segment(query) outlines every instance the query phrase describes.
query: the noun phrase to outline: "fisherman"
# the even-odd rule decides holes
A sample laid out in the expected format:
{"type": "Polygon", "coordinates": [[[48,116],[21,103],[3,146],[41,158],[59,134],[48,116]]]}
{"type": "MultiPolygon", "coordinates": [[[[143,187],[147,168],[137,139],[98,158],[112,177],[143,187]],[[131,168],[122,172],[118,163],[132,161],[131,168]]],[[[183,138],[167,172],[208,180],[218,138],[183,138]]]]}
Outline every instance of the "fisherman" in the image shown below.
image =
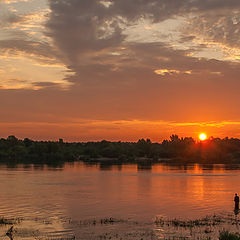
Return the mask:
{"type": "Polygon", "coordinates": [[[235,210],[239,210],[239,197],[236,192],[235,194],[234,200],[235,204],[235,210]]]}

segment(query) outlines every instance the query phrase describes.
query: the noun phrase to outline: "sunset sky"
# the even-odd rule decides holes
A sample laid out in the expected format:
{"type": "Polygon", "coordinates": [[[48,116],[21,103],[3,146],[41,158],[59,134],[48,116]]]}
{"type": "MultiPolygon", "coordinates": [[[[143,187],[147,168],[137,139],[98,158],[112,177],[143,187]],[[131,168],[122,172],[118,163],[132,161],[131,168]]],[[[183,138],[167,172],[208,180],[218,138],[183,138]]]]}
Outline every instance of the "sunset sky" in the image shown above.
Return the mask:
{"type": "Polygon", "coordinates": [[[0,0],[0,137],[14,135],[20,138],[51,140],[62,138],[67,141],[114,140],[135,141],[141,138],[150,138],[154,141],[161,141],[176,133],[181,137],[188,136],[197,137],[200,132],[205,132],[208,136],[221,137],[240,137],[240,0],[48,0],[0,0]]]}

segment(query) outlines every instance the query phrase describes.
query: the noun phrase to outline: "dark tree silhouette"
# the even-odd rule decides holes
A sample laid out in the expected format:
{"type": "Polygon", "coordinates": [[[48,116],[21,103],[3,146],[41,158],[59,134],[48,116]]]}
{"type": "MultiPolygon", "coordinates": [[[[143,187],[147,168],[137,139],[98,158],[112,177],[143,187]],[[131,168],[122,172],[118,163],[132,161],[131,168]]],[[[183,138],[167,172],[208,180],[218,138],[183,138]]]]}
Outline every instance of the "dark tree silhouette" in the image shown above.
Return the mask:
{"type": "Polygon", "coordinates": [[[138,142],[112,142],[104,140],[99,142],[78,142],[72,143],[64,142],[62,138],[57,141],[36,141],[26,138],[23,140],[19,139],[12,135],[5,139],[3,138],[0,139],[0,162],[15,163],[42,163],[53,164],[79,160],[92,162],[113,163],[130,163],[142,161],[151,164],[155,162],[166,161],[176,163],[240,163],[240,139],[234,138],[227,138],[221,139],[212,137],[202,142],[196,142],[193,138],[189,137],[181,138],[177,135],[171,135],[169,140],[165,140],[161,143],[152,143],[150,139],[139,139],[138,142]]]}

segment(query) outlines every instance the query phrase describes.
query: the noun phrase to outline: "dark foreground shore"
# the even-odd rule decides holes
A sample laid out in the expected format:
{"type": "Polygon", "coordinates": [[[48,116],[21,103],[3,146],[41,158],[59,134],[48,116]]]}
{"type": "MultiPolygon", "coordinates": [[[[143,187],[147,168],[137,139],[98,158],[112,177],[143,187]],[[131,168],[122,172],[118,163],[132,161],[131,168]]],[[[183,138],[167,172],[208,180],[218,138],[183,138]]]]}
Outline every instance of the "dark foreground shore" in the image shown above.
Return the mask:
{"type": "Polygon", "coordinates": [[[84,240],[103,240],[107,239],[116,240],[157,240],[161,239],[170,240],[183,240],[187,239],[198,240],[240,240],[240,220],[239,216],[231,213],[225,213],[220,215],[212,215],[197,219],[169,219],[162,216],[158,216],[150,221],[138,221],[130,219],[118,219],[113,217],[98,219],[74,220],[65,218],[59,219],[38,219],[34,218],[30,219],[11,219],[1,218],[0,223],[0,236],[1,240],[14,239],[16,240],[21,239],[25,240],[29,239],[48,240],[71,240],[75,239],[84,240]]]}

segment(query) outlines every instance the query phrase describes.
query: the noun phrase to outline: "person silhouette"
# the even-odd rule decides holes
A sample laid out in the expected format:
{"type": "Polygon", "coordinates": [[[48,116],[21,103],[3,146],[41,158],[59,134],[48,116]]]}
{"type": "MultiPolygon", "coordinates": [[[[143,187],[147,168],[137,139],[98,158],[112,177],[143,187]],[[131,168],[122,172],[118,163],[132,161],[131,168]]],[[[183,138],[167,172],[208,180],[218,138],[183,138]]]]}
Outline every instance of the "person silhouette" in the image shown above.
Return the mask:
{"type": "Polygon", "coordinates": [[[239,197],[236,192],[235,194],[234,200],[235,204],[235,210],[239,210],[239,197]]]}

